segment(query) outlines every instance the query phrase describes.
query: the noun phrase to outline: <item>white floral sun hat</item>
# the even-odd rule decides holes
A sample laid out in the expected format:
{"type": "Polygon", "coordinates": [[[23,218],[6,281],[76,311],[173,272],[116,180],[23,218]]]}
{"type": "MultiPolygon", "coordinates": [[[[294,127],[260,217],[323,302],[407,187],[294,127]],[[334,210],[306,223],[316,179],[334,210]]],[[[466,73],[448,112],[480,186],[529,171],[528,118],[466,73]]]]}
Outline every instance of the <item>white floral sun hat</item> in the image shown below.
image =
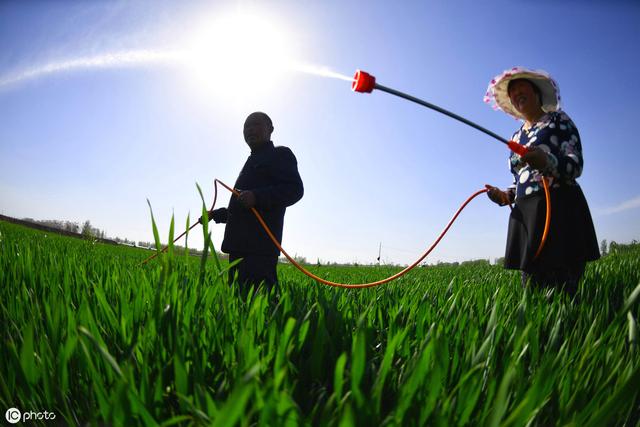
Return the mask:
{"type": "Polygon", "coordinates": [[[512,104],[508,95],[508,85],[511,80],[523,78],[528,80],[536,86],[540,90],[541,96],[542,109],[546,112],[557,111],[560,109],[560,99],[559,86],[555,81],[546,71],[540,70],[530,70],[524,67],[517,66],[505,71],[492,79],[488,86],[487,91],[484,97],[484,102],[489,103],[493,101],[492,107],[496,110],[500,109],[506,113],[518,119],[525,119],[512,104]]]}

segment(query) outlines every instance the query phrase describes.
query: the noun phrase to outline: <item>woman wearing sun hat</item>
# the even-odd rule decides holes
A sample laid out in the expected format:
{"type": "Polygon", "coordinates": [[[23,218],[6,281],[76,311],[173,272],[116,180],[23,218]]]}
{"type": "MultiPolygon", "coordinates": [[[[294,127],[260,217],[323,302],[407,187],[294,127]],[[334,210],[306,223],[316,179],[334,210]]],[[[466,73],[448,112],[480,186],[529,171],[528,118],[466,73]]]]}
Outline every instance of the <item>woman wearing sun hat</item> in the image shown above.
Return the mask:
{"type": "Polygon", "coordinates": [[[528,283],[534,287],[556,287],[573,296],[584,271],[586,262],[600,258],[598,244],[588,205],[581,189],[576,180],[581,174],[583,167],[582,146],[577,128],[567,114],[560,109],[560,98],[558,84],[545,71],[514,67],[497,76],[490,82],[484,102],[494,102],[494,107],[524,122],[511,139],[528,147],[530,151],[523,156],[513,153],[509,157],[510,170],[514,178],[513,184],[504,191],[492,186],[487,186],[489,199],[502,206],[513,204],[509,222],[504,268],[521,270],[523,287],[528,283]],[[551,220],[547,240],[539,256],[535,257],[543,233],[546,213],[546,202],[542,181],[544,176],[548,181],[551,199],[551,220]]]}

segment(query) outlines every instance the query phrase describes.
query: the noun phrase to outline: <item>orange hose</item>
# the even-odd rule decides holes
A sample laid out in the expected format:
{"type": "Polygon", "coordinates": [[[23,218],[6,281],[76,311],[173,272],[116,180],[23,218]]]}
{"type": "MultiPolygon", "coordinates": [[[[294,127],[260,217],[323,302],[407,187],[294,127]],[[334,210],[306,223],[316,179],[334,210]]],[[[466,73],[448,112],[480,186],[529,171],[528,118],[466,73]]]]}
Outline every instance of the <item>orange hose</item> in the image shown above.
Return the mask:
{"type": "MultiPolygon", "coordinates": [[[[488,191],[488,189],[481,189],[472,194],[459,208],[435,241],[416,261],[399,272],[384,279],[373,282],[357,284],[346,284],[330,281],[322,278],[314,274],[303,267],[290,256],[280,244],[271,231],[259,212],[253,206],[251,210],[273,243],[296,268],[309,277],[323,284],[334,287],[347,288],[366,288],[373,287],[387,283],[396,279],[402,276],[414,268],[429,255],[442,239],[448,231],[463,209],[477,196],[488,191]]],[[[543,177],[543,181],[547,203],[547,212],[543,236],[539,247],[535,257],[541,252],[547,237],[550,220],[550,199],[548,186],[546,181],[543,177]]],[[[214,183],[214,199],[210,211],[214,210],[217,199],[218,187],[219,183],[234,195],[239,196],[238,191],[215,178],[214,183]]],[[[190,230],[199,223],[196,223],[186,231],[175,239],[174,243],[190,230]]],[[[143,264],[156,257],[159,253],[157,253],[143,261],[143,264]]],[[[160,253],[167,251],[167,247],[165,247],[160,253]]]]}
{"type": "MultiPolygon", "coordinates": [[[[394,275],[378,281],[368,283],[356,284],[346,284],[334,282],[324,279],[310,272],[298,263],[284,250],[267,225],[260,214],[255,208],[250,208],[269,237],[276,246],[284,255],[296,268],[309,277],[323,284],[330,286],[344,288],[367,288],[385,284],[402,276],[415,267],[425,258],[426,258],[437,245],[447,232],[460,213],[472,199],[488,190],[482,189],[471,195],[460,207],[436,240],[418,260],[394,275]]],[[[237,191],[215,178],[214,191],[215,194],[214,201],[217,196],[217,184],[219,183],[236,196],[240,195],[237,191]]]]}
{"type": "Polygon", "coordinates": [[[543,185],[545,192],[546,210],[545,223],[542,237],[538,248],[534,257],[534,260],[539,256],[547,240],[550,223],[551,217],[551,208],[550,193],[547,180],[543,175],[542,179],[543,185]]]}

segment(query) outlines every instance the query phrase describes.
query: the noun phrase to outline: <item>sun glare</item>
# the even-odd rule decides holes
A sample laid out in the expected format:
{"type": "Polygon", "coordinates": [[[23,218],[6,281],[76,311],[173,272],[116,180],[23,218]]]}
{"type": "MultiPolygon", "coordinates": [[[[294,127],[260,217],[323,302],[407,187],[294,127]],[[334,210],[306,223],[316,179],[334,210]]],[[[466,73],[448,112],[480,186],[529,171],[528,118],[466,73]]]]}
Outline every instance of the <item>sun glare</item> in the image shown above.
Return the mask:
{"type": "Polygon", "coordinates": [[[192,39],[187,42],[185,62],[195,77],[198,88],[210,93],[246,98],[247,97],[263,95],[272,91],[282,77],[289,61],[289,55],[285,34],[274,23],[249,13],[236,13],[213,18],[195,31],[192,39]]]}

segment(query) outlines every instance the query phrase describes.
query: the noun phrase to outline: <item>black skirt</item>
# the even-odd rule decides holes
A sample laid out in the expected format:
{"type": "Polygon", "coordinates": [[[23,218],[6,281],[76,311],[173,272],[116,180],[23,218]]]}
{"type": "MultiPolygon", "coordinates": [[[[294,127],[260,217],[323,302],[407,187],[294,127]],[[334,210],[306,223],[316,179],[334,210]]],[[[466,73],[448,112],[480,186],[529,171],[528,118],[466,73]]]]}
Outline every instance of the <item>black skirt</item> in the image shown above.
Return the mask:
{"type": "Polygon", "coordinates": [[[546,212],[546,202],[544,192],[538,192],[518,199],[510,215],[505,256],[505,268],[521,270],[527,272],[550,270],[583,264],[600,258],[598,243],[588,205],[580,186],[564,186],[550,190],[551,206],[551,219],[547,240],[539,257],[534,259],[535,255],[540,243],[544,228],[546,212]]]}

